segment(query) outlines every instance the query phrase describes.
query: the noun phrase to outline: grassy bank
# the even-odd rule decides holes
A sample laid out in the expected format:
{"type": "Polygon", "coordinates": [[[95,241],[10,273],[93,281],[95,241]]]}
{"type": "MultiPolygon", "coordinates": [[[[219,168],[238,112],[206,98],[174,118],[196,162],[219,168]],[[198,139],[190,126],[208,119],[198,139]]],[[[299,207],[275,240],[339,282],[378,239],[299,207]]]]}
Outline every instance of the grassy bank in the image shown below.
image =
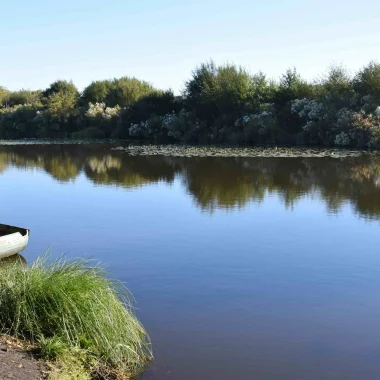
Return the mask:
{"type": "Polygon", "coordinates": [[[0,266],[0,332],[24,340],[32,341],[42,359],[49,361],[52,370],[52,377],[63,379],[78,378],[82,379],[99,378],[129,378],[141,373],[152,358],[150,342],[146,332],[133,313],[130,296],[127,290],[122,284],[110,280],[100,266],[89,266],[87,261],[79,260],[68,261],[63,259],[48,264],[46,258],[38,259],[29,267],[18,263],[6,263],[0,266]]]}

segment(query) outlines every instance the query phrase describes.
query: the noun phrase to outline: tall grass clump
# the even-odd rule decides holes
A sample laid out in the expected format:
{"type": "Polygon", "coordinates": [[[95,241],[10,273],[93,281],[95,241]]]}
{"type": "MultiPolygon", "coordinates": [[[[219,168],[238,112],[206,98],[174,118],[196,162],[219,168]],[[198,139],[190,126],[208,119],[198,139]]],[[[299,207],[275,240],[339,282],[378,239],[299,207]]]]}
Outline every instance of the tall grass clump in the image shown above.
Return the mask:
{"type": "Polygon", "coordinates": [[[49,356],[60,353],[65,348],[86,351],[101,367],[133,376],[141,372],[152,358],[150,342],[146,332],[133,313],[130,294],[122,284],[109,279],[101,266],[89,266],[88,262],[80,259],[68,260],[61,258],[49,264],[47,257],[37,259],[30,267],[16,263],[12,263],[0,266],[0,332],[6,334],[30,340],[39,345],[46,351],[46,347],[50,347],[49,356]]]}

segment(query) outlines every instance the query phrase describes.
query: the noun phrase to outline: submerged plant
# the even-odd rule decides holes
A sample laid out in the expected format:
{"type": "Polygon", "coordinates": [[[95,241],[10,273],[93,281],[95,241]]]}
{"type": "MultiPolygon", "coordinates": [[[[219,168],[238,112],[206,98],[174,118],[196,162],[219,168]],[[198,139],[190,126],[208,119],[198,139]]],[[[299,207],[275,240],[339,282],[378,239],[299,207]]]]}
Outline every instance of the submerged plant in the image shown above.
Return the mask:
{"type": "Polygon", "coordinates": [[[151,345],[146,332],[133,313],[130,294],[121,283],[110,280],[100,266],[89,266],[87,261],[78,259],[74,260],[59,259],[49,265],[46,258],[39,258],[29,268],[16,263],[8,264],[0,267],[0,332],[27,339],[41,345],[50,356],[56,348],[82,349],[96,359],[103,366],[133,375],[141,372],[152,358],[151,345]],[[55,342],[47,347],[46,342],[55,342]]]}

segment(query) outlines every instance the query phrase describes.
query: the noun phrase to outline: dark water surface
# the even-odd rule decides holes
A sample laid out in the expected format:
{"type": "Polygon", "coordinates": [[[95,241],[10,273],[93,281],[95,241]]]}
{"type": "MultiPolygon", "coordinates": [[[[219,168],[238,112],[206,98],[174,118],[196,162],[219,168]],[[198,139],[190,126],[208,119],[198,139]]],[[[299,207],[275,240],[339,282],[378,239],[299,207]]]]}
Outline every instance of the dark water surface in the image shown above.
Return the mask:
{"type": "Polygon", "coordinates": [[[280,380],[380,379],[380,156],[342,159],[324,158],[238,158],[132,157],[103,145],[0,146],[0,222],[31,228],[32,233],[29,248],[22,254],[30,262],[50,246],[55,257],[68,251],[71,256],[93,257],[106,263],[115,276],[126,283],[137,299],[138,314],[151,336],[156,359],[143,379],[207,379],[224,380],[239,379],[280,380]]]}

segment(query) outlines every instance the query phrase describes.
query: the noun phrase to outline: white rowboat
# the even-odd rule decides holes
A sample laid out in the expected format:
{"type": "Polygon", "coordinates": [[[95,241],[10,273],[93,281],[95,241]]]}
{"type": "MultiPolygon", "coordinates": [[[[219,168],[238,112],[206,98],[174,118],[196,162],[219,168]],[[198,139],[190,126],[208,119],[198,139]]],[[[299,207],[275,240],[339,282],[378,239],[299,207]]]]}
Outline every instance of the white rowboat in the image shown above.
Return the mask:
{"type": "Polygon", "coordinates": [[[19,253],[25,249],[28,243],[30,231],[27,229],[16,227],[0,224],[0,259],[8,257],[13,255],[19,253]]]}

